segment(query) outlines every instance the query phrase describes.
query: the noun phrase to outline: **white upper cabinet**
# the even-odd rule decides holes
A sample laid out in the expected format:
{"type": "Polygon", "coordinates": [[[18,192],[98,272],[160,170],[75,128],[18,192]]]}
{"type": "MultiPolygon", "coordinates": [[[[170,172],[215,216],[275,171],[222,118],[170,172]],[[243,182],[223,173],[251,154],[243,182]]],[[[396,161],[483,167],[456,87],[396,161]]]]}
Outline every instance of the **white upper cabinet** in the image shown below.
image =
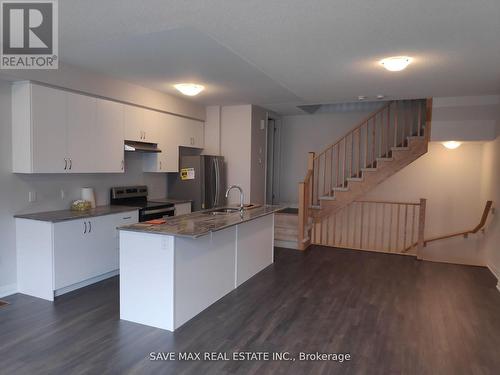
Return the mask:
{"type": "Polygon", "coordinates": [[[158,129],[159,117],[160,113],[155,111],[129,105],[124,105],[124,113],[125,139],[127,140],[141,142],[156,143],[160,142],[158,129]]]}
{"type": "Polygon", "coordinates": [[[179,146],[203,149],[204,139],[204,123],[202,122],[143,108],[26,82],[13,84],[12,96],[13,173],[120,173],[124,171],[124,140],[154,143],[161,149],[161,153],[143,155],[143,170],[147,172],[178,172],[179,158],[179,146]]]}
{"type": "MultiPolygon", "coordinates": [[[[61,173],[68,169],[68,162],[66,150],[66,103],[67,99],[66,92],[46,87],[33,85],[31,88],[30,105],[31,103],[31,121],[24,124],[26,128],[31,128],[32,141],[31,144],[31,165],[27,165],[22,169],[30,173],[46,172],[44,173],[61,173]]],[[[29,107],[22,108],[12,108],[16,111],[25,111],[29,112],[29,107]]],[[[28,90],[25,94],[30,95],[28,90]]],[[[29,137],[26,141],[30,141],[29,137]]]]}
{"type": "Polygon", "coordinates": [[[88,96],[72,93],[67,93],[68,97],[68,105],[67,140],[67,154],[69,159],[67,171],[70,173],[88,173],[95,172],[96,164],[96,158],[94,157],[96,137],[96,117],[97,99],[88,96]]]}
{"type": "Polygon", "coordinates": [[[131,141],[144,142],[144,131],[143,127],[145,114],[145,110],[141,108],[133,106],[125,105],[124,108],[124,129],[125,139],[131,141]]]}
{"type": "Polygon", "coordinates": [[[196,148],[203,148],[204,142],[204,123],[202,122],[190,119],[173,116],[174,117],[175,129],[178,135],[179,143],[180,146],[196,148]]]}
{"type": "Polygon", "coordinates": [[[119,173],[124,171],[124,107],[122,104],[107,100],[98,100],[97,105],[95,136],[95,142],[89,150],[93,155],[96,161],[94,171],[104,173],[119,173]]]}

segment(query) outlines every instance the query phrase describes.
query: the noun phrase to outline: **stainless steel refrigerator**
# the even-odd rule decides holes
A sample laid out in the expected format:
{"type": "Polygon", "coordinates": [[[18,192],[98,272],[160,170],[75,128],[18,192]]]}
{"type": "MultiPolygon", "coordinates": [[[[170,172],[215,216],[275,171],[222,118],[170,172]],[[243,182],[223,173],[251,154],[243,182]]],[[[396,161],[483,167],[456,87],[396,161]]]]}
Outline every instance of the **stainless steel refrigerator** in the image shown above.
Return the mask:
{"type": "Polygon", "coordinates": [[[173,174],[169,174],[167,182],[167,193],[170,198],[179,199],[190,199],[193,201],[192,210],[196,211],[225,205],[225,198],[226,182],[224,160],[221,156],[199,155],[195,156],[181,156],[179,173],[173,174]]]}

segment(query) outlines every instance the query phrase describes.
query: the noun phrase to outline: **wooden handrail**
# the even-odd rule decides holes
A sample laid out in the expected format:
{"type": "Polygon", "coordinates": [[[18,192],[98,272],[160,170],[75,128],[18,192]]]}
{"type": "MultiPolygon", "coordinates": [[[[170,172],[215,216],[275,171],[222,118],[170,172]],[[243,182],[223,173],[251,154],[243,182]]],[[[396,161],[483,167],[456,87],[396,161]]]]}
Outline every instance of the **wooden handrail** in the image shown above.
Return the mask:
{"type": "Polygon", "coordinates": [[[469,234],[473,234],[476,233],[483,228],[486,223],[487,219],[493,203],[492,201],[487,201],[479,224],[474,228],[470,230],[465,231],[441,236],[432,238],[424,241],[424,245],[425,247],[428,243],[443,239],[446,239],[459,236],[464,236],[466,239],[469,234]]]}
{"type": "MultiPolygon", "coordinates": [[[[460,236],[467,238],[469,234],[474,234],[481,230],[485,225],[490,212],[492,207],[493,201],[489,200],[491,201],[487,201],[480,221],[477,226],[470,230],[459,232],[449,234],[441,236],[428,239],[424,241],[424,247],[428,243],[444,239],[447,239],[460,236]]],[[[404,251],[405,252],[418,245],[415,243],[407,247],[404,251]]]]}
{"type": "Polygon", "coordinates": [[[336,142],[326,147],[323,151],[319,153],[315,156],[314,160],[317,160],[320,156],[324,154],[329,150],[333,148],[339,144],[352,133],[353,133],[359,129],[371,119],[384,110],[390,107],[390,105],[395,101],[389,101],[389,102],[380,108],[376,111],[372,113],[361,122],[360,121],[359,125],[349,131],[343,136],[339,138],[336,142]]]}

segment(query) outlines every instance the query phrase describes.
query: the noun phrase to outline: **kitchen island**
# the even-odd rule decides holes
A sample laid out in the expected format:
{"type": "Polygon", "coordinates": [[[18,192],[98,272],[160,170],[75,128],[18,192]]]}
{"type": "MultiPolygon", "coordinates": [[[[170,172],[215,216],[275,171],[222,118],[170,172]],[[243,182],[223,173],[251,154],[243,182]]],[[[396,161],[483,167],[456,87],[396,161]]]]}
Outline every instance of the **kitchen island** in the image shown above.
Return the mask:
{"type": "Polygon", "coordinates": [[[281,207],[273,206],[259,206],[242,212],[219,210],[202,211],[167,219],[167,224],[151,225],[140,223],[120,227],[120,318],[125,320],[173,331],[228,293],[274,262],[274,214],[281,207]]]}

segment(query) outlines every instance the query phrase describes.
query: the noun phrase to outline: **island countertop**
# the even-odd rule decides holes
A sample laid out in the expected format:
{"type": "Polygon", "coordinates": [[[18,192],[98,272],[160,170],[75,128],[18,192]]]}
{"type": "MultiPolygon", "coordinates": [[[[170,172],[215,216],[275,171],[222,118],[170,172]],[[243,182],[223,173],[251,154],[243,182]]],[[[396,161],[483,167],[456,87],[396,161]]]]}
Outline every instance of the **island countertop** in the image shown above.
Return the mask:
{"type": "Polygon", "coordinates": [[[282,209],[282,206],[277,206],[264,205],[253,208],[244,210],[242,215],[238,212],[221,215],[211,215],[206,213],[212,210],[200,211],[175,217],[167,218],[166,224],[154,225],[144,223],[140,223],[124,226],[117,228],[120,230],[175,236],[195,238],[236,225],[264,216],[272,214],[282,209]]]}

